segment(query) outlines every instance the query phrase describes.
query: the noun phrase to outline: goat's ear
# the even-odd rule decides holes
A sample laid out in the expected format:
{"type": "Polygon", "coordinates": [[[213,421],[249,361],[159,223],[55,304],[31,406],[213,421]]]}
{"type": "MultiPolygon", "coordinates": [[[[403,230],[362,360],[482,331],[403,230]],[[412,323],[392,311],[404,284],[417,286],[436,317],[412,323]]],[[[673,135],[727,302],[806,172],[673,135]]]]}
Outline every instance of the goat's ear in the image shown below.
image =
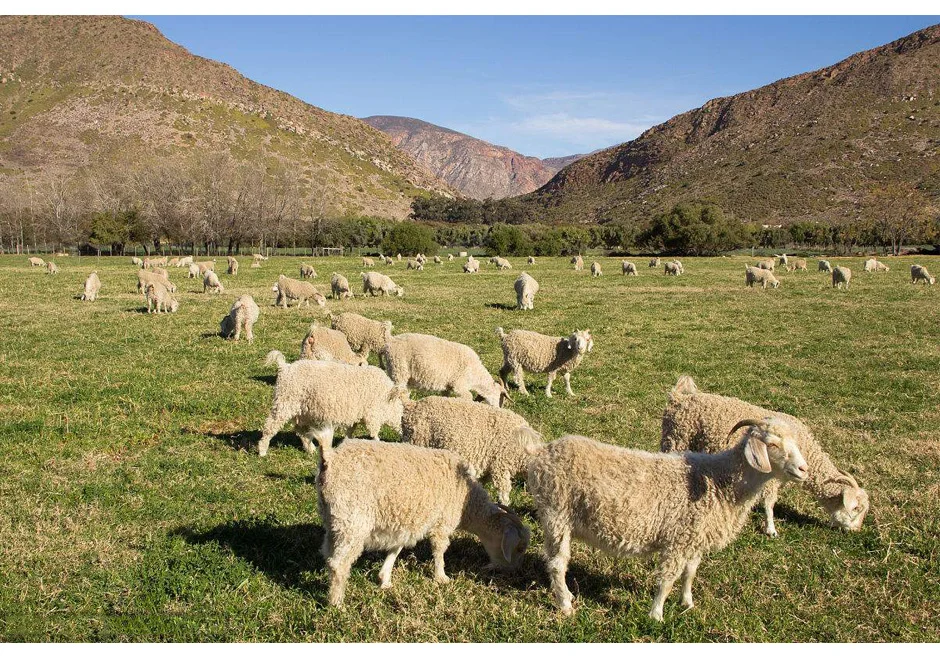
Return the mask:
{"type": "Polygon", "coordinates": [[[857,489],[853,487],[847,487],[843,489],[842,497],[843,507],[848,510],[855,509],[858,505],[858,498],[857,489]]]}
{"type": "Polygon", "coordinates": [[[569,337],[566,342],[567,344],[568,349],[570,350],[575,348],[575,340],[574,336],[569,336],[569,337]]]}
{"type": "Polygon", "coordinates": [[[521,537],[518,531],[515,527],[510,527],[504,532],[501,547],[503,556],[507,563],[512,563],[512,556],[521,540],[521,537]]]}
{"type": "Polygon", "coordinates": [[[746,460],[751,467],[760,472],[764,473],[768,473],[772,470],[770,463],[766,445],[760,438],[750,437],[747,441],[744,451],[746,460]]]}

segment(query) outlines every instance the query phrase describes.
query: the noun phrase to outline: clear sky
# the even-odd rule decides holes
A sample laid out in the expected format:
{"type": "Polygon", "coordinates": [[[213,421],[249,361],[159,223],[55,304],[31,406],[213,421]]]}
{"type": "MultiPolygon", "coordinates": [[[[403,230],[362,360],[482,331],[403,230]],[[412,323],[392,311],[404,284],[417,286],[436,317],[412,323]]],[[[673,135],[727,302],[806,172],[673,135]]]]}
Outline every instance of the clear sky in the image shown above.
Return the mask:
{"type": "Polygon", "coordinates": [[[745,91],[784,77],[830,65],[858,51],[875,47],[940,21],[937,17],[238,17],[144,17],[171,39],[197,54],[230,64],[247,77],[290,93],[321,108],[360,117],[381,114],[415,117],[538,157],[567,155],[625,142],[649,127],[713,98],[745,91]]]}

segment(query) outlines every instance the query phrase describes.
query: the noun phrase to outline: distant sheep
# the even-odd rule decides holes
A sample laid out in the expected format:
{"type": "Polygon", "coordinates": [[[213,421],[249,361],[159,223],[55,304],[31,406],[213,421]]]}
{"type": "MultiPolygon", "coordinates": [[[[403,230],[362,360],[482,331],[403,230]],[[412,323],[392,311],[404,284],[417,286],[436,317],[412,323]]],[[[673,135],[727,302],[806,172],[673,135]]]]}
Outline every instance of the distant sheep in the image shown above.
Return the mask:
{"type": "Polygon", "coordinates": [[[756,267],[760,269],[767,270],[773,272],[775,269],[776,262],[772,259],[766,259],[768,260],[763,260],[756,263],[756,267]]]}
{"type": "Polygon", "coordinates": [[[153,282],[159,283],[171,293],[176,293],[177,287],[169,279],[158,272],[149,271],[145,269],[141,269],[137,271],[138,284],[137,282],[137,290],[139,293],[146,294],[146,285],[153,282]]]}
{"type": "Polygon", "coordinates": [[[173,257],[168,261],[167,266],[170,267],[177,267],[180,260],[180,258],[178,257],[173,257]]]}
{"type": "Polygon", "coordinates": [[[574,271],[582,271],[584,267],[583,259],[581,255],[577,255],[571,258],[570,263],[574,265],[574,271]]]}
{"type": "Polygon", "coordinates": [[[673,261],[664,263],[664,275],[678,276],[682,273],[682,269],[680,263],[673,261]]]}
{"type": "Polygon", "coordinates": [[[187,256],[179,259],[177,263],[176,262],[176,267],[188,267],[192,264],[194,260],[192,256],[187,256]]]}
{"type": "Polygon", "coordinates": [[[233,257],[228,257],[228,263],[227,274],[234,276],[238,274],[239,264],[238,260],[233,257]]]}
{"type": "Polygon", "coordinates": [[[347,279],[337,272],[333,272],[331,276],[331,294],[334,299],[354,298],[354,294],[351,292],[350,285],[347,279]]]}
{"type": "Polygon", "coordinates": [[[42,258],[36,257],[28,257],[28,261],[31,267],[43,267],[47,264],[45,262],[42,258]]]}
{"type": "Polygon", "coordinates": [[[392,330],[392,323],[388,321],[382,322],[370,319],[354,313],[346,312],[338,315],[328,314],[332,329],[340,331],[344,334],[350,346],[362,359],[366,360],[371,352],[380,353],[385,345],[386,335],[390,335],[392,330]]]}
{"type": "Polygon", "coordinates": [[[833,269],[832,274],[832,287],[841,289],[844,285],[845,289],[848,290],[852,275],[851,268],[839,266],[833,269]]]}
{"type": "Polygon", "coordinates": [[[101,282],[95,270],[85,279],[83,293],[81,297],[81,301],[94,301],[97,299],[101,286],[101,282]]]}
{"type": "Polygon", "coordinates": [[[433,262],[436,264],[442,264],[443,262],[441,258],[439,256],[435,255],[433,258],[433,262]]]}
{"type": "Polygon", "coordinates": [[[536,260],[534,256],[529,256],[527,259],[527,264],[532,265],[536,264],[536,260]]]}
{"type": "Polygon", "coordinates": [[[51,275],[55,275],[59,273],[59,269],[55,262],[50,261],[46,263],[47,273],[51,275]]]}
{"type": "Polygon", "coordinates": [[[320,326],[317,322],[313,322],[301,344],[300,359],[330,360],[358,366],[367,364],[366,359],[353,352],[345,335],[340,331],[320,326]]]}
{"type": "Polygon", "coordinates": [[[224,339],[233,338],[236,342],[240,339],[243,329],[249,344],[253,342],[253,327],[260,315],[260,309],[251,295],[245,294],[238,298],[233,304],[228,315],[223,318],[220,327],[220,334],[224,339]]]}
{"type": "Polygon", "coordinates": [[[259,263],[268,260],[268,257],[258,253],[253,253],[252,257],[254,261],[259,263]]]}
{"type": "Polygon", "coordinates": [[[828,260],[818,260],[818,271],[828,273],[832,272],[832,266],[828,260]]]}
{"type": "Polygon", "coordinates": [[[423,265],[420,261],[414,260],[410,260],[407,262],[406,269],[408,270],[423,271],[423,265]]]}
{"type": "Polygon", "coordinates": [[[745,282],[747,287],[753,287],[755,283],[759,283],[764,290],[769,286],[775,289],[779,287],[780,283],[771,271],[745,265],[745,282]]]}
{"type": "Polygon", "coordinates": [[[807,271],[807,263],[805,259],[798,258],[794,258],[785,268],[787,272],[795,271],[799,270],[803,271],[807,271]]]}
{"type": "Polygon", "coordinates": [[[498,270],[512,269],[512,264],[506,259],[498,256],[490,259],[490,262],[494,264],[498,270]]]}
{"type": "Polygon", "coordinates": [[[450,253],[452,254],[448,254],[448,261],[453,261],[455,258],[454,254],[450,253]]]}
{"type": "Polygon", "coordinates": [[[395,260],[391,257],[386,256],[384,259],[386,265],[390,266],[394,265],[395,260]]]}
{"type": "Polygon", "coordinates": [[[220,294],[224,292],[224,287],[216,273],[211,270],[207,270],[203,278],[204,286],[204,293],[213,292],[220,294]]]}
{"type": "Polygon", "coordinates": [[[289,300],[297,300],[297,309],[302,305],[308,306],[311,298],[321,307],[325,306],[326,301],[324,296],[318,291],[314,285],[307,282],[289,278],[283,275],[279,275],[277,283],[271,289],[277,293],[275,305],[286,309],[289,304],[289,300]]]}
{"type": "Polygon", "coordinates": [[[592,263],[590,270],[592,277],[600,277],[602,274],[602,265],[596,261],[592,263]]]}
{"type": "Polygon", "coordinates": [[[318,276],[313,266],[306,264],[301,264],[299,270],[301,279],[310,278],[317,278],[318,276]]]}
{"type": "Polygon", "coordinates": [[[911,273],[911,283],[915,284],[919,281],[923,281],[927,285],[935,285],[935,278],[931,276],[925,267],[917,264],[913,264],[910,269],[911,273]]]}
{"type": "Polygon", "coordinates": [[[373,259],[368,257],[362,257],[362,266],[365,267],[374,267],[375,264],[373,259]]]}
{"type": "Polygon", "coordinates": [[[514,283],[514,289],[516,293],[517,303],[518,310],[532,310],[534,307],[534,298],[539,289],[539,285],[537,281],[526,272],[522,272],[514,283]]]}
{"type": "Polygon", "coordinates": [[[891,270],[888,266],[874,258],[872,258],[865,261],[863,268],[865,272],[871,272],[882,271],[887,272],[891,270]]]}
{"type": "Polygon", "coordinates": [[[501,342],[504,358],[499,377],[505,386],[509,373],[513,372],[515,381],[522,395],[528,395],[524,381],[524,372],[537,373],[547,373],[546,397],[552,397],[551,387],[558,372],[563,374],[567,395],[573,395],[570,383],[571,372],[579,365],[586,353],[592,351],[594,343],[590,331],[586,330],[577,331],[566,337],[554,337],[527,330],[513,330],[507,333],[500,326],[495,331],[501,342]]]}
{"type": "Polygon", "coordinates": [[[656,257],[653,257],[649,262],[648,267],[651,268],[657,268],[660,266],[661,262],[660,258],[656,257]]]}
{"type": "Polygon", "coordinates": [[[190,263],[188,266],[188,278],[193,279],[197,278],[201,276],[199,265],[195,263],[190,263]]]}
{"type": "Polygon", "coordinates": [[[370,271],[365,273],[359,272],[363,282],[363,294],[368,294],[372,296],[381,295],[395,295],[399,297],[403,296],[404,292],[403,288],[397,285],[390,277],[375,271],[370,271]]]}
{"type": "Polygon", "coordinates": [[[466,273],[477,273],[479,270],[479,262],[471,257],[463,264],[463,271],[466,273]]]}
{"type": "Polygon", "coordinates": [[[629,275],[634,276],[638,276],[638,272],[637,268],[635,264],[629,261],[624,260],[622,263],[622,273],[624,276],[629,275]]]}
{"type": "Polygon", "coordinates": [[[147,303],[148,313],[164,313],[168,312],[173,313],[177,312],[179,306],[178,302],[164,285],[157,280],[147,282],[145,289],[145,296],[147,303]]]}
{"type": "Polygon", "coordinates": [[[214,271],[216,261],[214,259],[210,261],[195,262],[195,264],[198,268],[200,276],[204,276],[206,271],[214,271]]]}
{"type": "Polygon", "coordinates": [[[489,478],[497,490],[499,503],[509,505],[513,477],[524,473],[529,456],[527,451],[531,446],[539,447],[544,443],[541,435],[529,426],[525,419],[509,410],[495,408],[487,404],[456,398],[429,396],[415,402],[406,402],[402,420],[402,442],[425,447],[451,450],[466,460],[474,469],[479,479],[489,478]]]}
{"type": "Polygon", "coordinates": [[[138,267],[142,266],[143,262],[140,258],[135,256],[131,258],[131,260],[132,264],[138,267]]]}

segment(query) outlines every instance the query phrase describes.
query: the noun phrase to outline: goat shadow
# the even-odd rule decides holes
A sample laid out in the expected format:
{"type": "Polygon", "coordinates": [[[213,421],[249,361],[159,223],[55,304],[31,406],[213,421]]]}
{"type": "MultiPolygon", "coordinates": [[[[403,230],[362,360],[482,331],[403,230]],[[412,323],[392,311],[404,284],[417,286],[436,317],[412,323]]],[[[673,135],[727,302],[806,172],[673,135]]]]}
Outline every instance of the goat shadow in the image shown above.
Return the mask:
{"type": "Polygon", "coordinates": [[[273,386],[277,380],[277,376],[272,374],[270,375],[255,375],[250,378],[254,380],[266,384],[273,386]]]}
{"type": "MultiPolygon", "coordinates": [[[[774,515],[775,519],[793,523],[800,526],[814,526],[822,528],[829,528],[828,524],[824,523],[814,516],[810,516],[796,510],[786,505],[778,502],[774,508],[774,515]]],[[[756,513],[763,519],[763,508],[759,503],[756,509],[756,513]]]]}
{"type": "MultiPolygon", "coordinates": [[[[232,449],[237,450],[243,449],[249,452],[254,452],[263,433],[259,430],[243,430],[234,432],[210,432],[206,435],[228,444],[232,449]]],[[[290,446],[302,451],[303,447],[299,437],[295,433],[284,431],[273,436],[270,445],[272,449],[283,446],[290,446]]]]}
{"type": "Polygon", "coordinates": [[[516,310],[516,305],[495,302],[485,304],[485,307],[492,308],[497,310],[512,311],[516,310]]]}

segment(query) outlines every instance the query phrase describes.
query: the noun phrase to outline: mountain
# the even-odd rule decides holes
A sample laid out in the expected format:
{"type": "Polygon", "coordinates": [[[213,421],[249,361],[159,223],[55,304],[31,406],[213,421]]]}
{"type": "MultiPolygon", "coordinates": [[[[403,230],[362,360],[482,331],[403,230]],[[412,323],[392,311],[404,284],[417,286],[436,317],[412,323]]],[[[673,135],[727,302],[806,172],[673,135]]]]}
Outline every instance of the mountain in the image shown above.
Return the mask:
{"type": "Polygon", "coordinates": [[[122,156],[134,162],[183,158],[202,152],[226,151],[239,160],[279,162],[299,176],[311,196],[328,212],[376,215],[399,218],[407,216],[412,198],[429,190],[449,195],[454,192],[394,146],[385,134],[352,117],[326,112],[287,94],[249,80],[229,66],[194,55],[167,39],[150,23],[116,17],[0,16],[0,174],[54,168],[79,169],[122,156]]]}
{"type": "Polygon", "coordinates": [[[862,52],[824,69],[787,78],[752,91],[714,100],[647,130],[636,139],[586,157],[564,168],[540,189],[521,199],[548,219],[585,222],[644,219],[683,200],[710,199],[742,219],[764,222],[857,216],[859,202],[872,187],[887,182],[906,181],[940,194],[940,25],[935,25],[873,50],[862,52]]]}
{"type": "Polygon", "coordinates": [[[459,132],[416,119],[396,116],[372,116],[362,119],[368,124],[388,134],[396,146],[422,164],[431,172],[465,195],[480,200],[488,198],[497,199],[531,192],[547,182],[560,168],[582,156],[578,155],[542,160],[534,157],[522,155],[505,147],[497,146],[459,132]]]}

